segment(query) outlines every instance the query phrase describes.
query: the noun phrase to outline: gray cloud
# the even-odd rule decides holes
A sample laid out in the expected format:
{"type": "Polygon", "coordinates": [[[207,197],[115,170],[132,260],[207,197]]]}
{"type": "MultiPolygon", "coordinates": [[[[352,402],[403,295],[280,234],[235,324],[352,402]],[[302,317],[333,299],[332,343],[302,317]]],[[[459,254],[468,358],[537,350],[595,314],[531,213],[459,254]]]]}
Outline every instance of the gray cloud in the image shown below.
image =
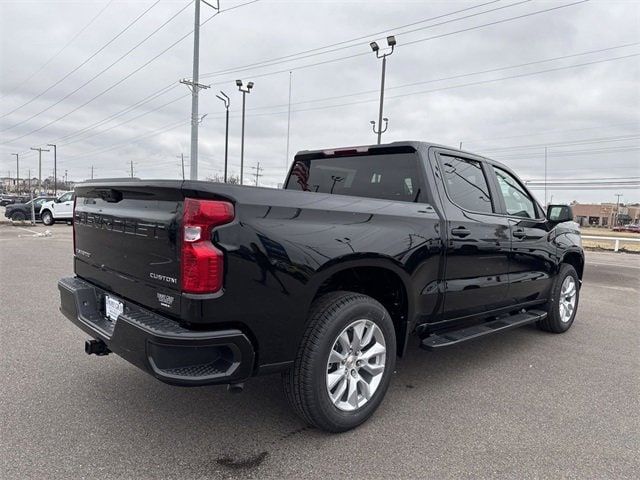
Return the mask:
{"type": "MultiPolygon", "coordinates": [[[[639,42],[640,7],[634,2],[591,2],[410,45],[409,42],[566,4],[536,0],[405,35],[398,29],[398,49],[388,60],[386,115],[391,120],[384,141],[418,139],[458,146],[502,160],[528,179],[542,178],[544,144],[559,144],[549,147],[549,177],[562,179],[640,176],[640,56],[531,75],[524,74],[640,53],[640,45],[495,72],[438,81],[434,80],[639,42]],[[495,148],[534,144],[540,147],[503,150],[495,148]],[[570,145],[566,143],[604,138],[600,143],[570,145]],[[398,88],[406,84],[430,81],[420,85],[398,88]]],[[[192,37],[188,38],[117,87],[62,120],[15,142],[10,141],[65,115],[130,73],[192,29],[192,6],[125,59],[60,104],[20,126],[0,133],[0,172],[16,171],[11,153],[59,139],[59,171],[67,169],[71,179],[86,179],[92,165],[99,176],[126,176],[130,160],[134,162],[137,175],[148,178],[178,178],[180,171],[177,155],[189,153],[190,98],[178,79],[191,76],[192,37]],[[174,84],[173,88],[144,105],[81,135],[60,139],[128,108],[159,89],[174,84]],[[172,123],[178,126],[157,135],[147,135],[172,123]],[[120,126],[116,125],[155,109],[148,114],[120,126]]],[[[254,79],[256,86],[247,99],[246,177],[258,160],[265,169],[262,183],[273,186],[282,181],[290,160],[285,159],[289,68],[294,70],[290,151],[371,143],[375,140],[368,121],[376,118],[380,63],[368,49],[368,41],[362,39],[355,47],[303,59],[202,78],[213,87],[201,93],[200,112],[208,114],[200,129],[200,177],[222,172],[224,146],[224,109],[214,94],[222,88],[231,96],[230,169],[238,173],[241,98],[233,82],[234,78],[254,79]],[[300,66],[360,53],[364,55],[307,68],[300,66]],[[340,99],[299,103],[343,95],[340,99]]],[[[465,8],[485,2],[317,2],[264,0],[217,16],[201,28],[201,73],[218,72],[334,43],[465,8]]],[[[35,77],[23,83],[85,25],[107,2],[52,1],[44,2],[5,1],[0,6],[1,116],[34,97],[93,53],[154,2],[113,1],[96,21],[35,77]]],[[[7,128],[52,105],[113,62],[184,6],[186,1],[162,1],[126,33],[69,78],[27,106],[0,120],[0,129],[7,128]]],[[[558,201],[612,201],[614,191],[550,191],[558,201]]],[[[416,28],[512,4],[517,1],[502,1],[411,28],[416,28]]],[[[30,152],[23,155],[21,171],[36,168],[37,158],[30,152]]],[[[627,201],[640,201],[638,189],[622,191],[627,201]]],[[[221,0],[223,10],[244,1],[221,0]]],[[[52,169],[52,158],[46,157],[46,172],[52,169]]],[[[211,13],[203,6],[203,20],[211,13]]]]}

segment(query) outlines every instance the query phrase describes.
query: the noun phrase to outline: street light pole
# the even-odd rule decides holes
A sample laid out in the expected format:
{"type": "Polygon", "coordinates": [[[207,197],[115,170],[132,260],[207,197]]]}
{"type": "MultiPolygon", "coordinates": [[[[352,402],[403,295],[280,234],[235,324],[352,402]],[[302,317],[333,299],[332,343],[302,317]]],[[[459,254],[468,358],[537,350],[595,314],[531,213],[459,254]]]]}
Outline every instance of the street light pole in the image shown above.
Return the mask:
{"type": "Polygon", "coordinates": [[[42,151],[48,152],[51,150],[41,148],[39,147],[31,147],[31,150],[38,151],[39,155],[39,169],[38,184],[40,194],[42,194],[42,170],[41,157],[42,151]]]}
{"type": "Polygon", "coordinates": [[[386,62],[387,56],[391,55],[397,42],[394,36],[388,36],[387,41],[388,45],[391,49],[389,52],[381,54],[378,44],[374,41],[370,43],[371,50],[375,53],[377,58],[382,58],[382,66],[381,83],[379,107],[378,124],[378,128],[377,133],[374,126],[374,131],[377,135],[377,144],[381,144],[381,136],[386,130],[386,124],[384,130],[382,128],[383,115],[384,95],[386,71],[386,62]]]}
{"type": "Polygon", "coordinates": [[[220,91],[220,94],[215,96],[223,102],[225,107],[226,113],[226,117],[225,124],[226,122],[225,131],[225,146],[224,169],[224,183],[227,183],[228,167],[228,149],[229,127],[229,118],[230,98],[222,91],[220,91]]]}
{"type": "Polygon", "coordinates": [[[238,87],[240,92],[242,92],[242,118],[241,141],[241,154],[240,177],[240,185],[244,184],[243,183],[244,151],[245,125],[245,114],[246,94],[250,92],[254,85],[253,81],[248,82],[246,87],[247,88],[243,87],[243,80],[236,80],[236,84],[238,87]]]}
{"type": "Polygon", "coordinates": [[[47,146],[52,146],[54,149],[54,196],[57,196],[57,146],[54,144],[47,144],[47,146]]]}

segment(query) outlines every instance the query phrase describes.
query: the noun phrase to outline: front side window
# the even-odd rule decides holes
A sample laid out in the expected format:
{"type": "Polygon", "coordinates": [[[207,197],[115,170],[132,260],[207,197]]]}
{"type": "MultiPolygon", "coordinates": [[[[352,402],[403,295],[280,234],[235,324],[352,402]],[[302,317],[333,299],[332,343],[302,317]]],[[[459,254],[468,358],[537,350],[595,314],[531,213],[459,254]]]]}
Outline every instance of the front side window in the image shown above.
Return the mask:
{"type": "Polygon", "coordinates": [[[530,196],[515,177],[500,168],[493,167],[498,180],[499,187],[506,206],[507,213],[514,216],[533,219],[537,218],[535,204],[530,196]]]}
{"type": "Polygon", "coordinates": [[[466,210],[487,213],[492,213],[493,209],[488,184],[483,172],[481,163],[477,161],[473,160],[443,155],[441,158],[444,172],[444,176],[447,192],[451,200],[460,207],[466,210]]]}
{"type": "Polygon", "coordinates": [[[411,202],[420,202],[424,192],[420,192],[418,166],[418,156],[414,153],[399,153],[395,154],[367,155],[347,157],[325,158],[306,160],[296,160],[285,189],[373,198],[388,200],[411,202]]]}
{"type": "Polygon", "coordinates": [[[59,198],[59,202],[66,202],[72,200],[72,198],[73,192],[69,192],[63,195],[59,198]]]}

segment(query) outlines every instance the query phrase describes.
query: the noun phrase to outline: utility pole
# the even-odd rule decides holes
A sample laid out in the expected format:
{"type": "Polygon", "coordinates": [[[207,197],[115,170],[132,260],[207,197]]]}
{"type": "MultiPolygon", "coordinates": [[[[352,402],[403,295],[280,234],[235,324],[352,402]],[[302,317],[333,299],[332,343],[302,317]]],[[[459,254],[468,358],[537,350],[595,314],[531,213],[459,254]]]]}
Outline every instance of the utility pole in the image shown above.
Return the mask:
{"type": "Polygon", "coordinates": [[[132,180],[134,177],[134,169],[133,160],[131,160],[130,163],[130,173],[132,180]]]}
{"type": "Polygon", "coordinates": [[[65,189],[69,190],[68,189],[68,170],[65,169],[65,189]]]}
{"type": "Polygon", "coordinates": [[[244,149],[245,127],[245,114],[246,94],[250,92],[254,85],[253,81],[248,82],[246,88],[242,86],[244,85],[242,80],[236,80],[236,84],[238,87],[240,92],[242,92],[242,118],[241,141],[241,154],[240,177],[240,185],[243,185],[243,177],[244,155],[244,149]]]}
{"type": "Polygon", "coordinates": [[[264,168],[260,166],[260,162],[258,160],[257,165],[258,166],[252,167],[251,168],[256,171],[255,172],[253,175],[255,176],[255,185],[258,186],[259,182],[259,177],[263,176],[264,175],[260,173],[263,169],[264,168]]]}
{"type": "Polygon", "coordinates": [[[387,36],[387,41],[388,45],[391,49],[388,53],[380,54],[380,49],[378,45],[375,41],[371,42],[370,46],[377,58],[382,58],[382,67],[381,84],[378,123],[378,130],[375,129],[375,122],[372,122],[374,126],[373,129],[377,136],[377,144],[381,144],[381,136],[387,129],[388,119],[385,119],[385,126],[382,130],[384,94],[386,69],[386,58],[393,53],[396,42],[395,36],[387,36]]]}
{"type": "Polygon", "coordinates": [[[47,144],[47,146],[51,146],[54,147],[54,196],[57,196],[57,146],[54,144],[47,144]]]}
{"type": "Polygon", "coordinates": [[[616,208],[615,221],[614,226],[617,226],[619,221],[619,215],[620,201],[620,197],[624,196],[621,194],[615,194],[615,195],[617,198],[616,204],[616,208]]]}
{"type": "Polygon", "coordinates": [[[17,153],[12,153],[16,158],[16,191],[18,191],[19,185],[19,154],[17,153]]]}
{"type": "Polygon", "coordinates": [[[229,120],[230,98],[222,91],[220,91],[220,94],[215,96],[223,102],[225,107],[226,112],[226,116],[225,139],[224,176],[224,183],[227,183],[228,165],[228,150],[229,128],[229,120]]]}
{"type": "Polygon", "coordinates": [[[182,153],[176,157],[181,159],[181,166],[182,176],[183,182],[185,179],[185,169],[184,158],[184,154],[182,153]]]}
{"type": "Polygon", "coordinates": [[[219,1],[217,1],[215,6],[203,0],[195,0],[194,30],[193,67],[192,80],[183,79],[179,81],[190,88],[192,95],[191,127],[190,180],[198,180],[198,131],[200,120],[198,110],[198,100],[199,90],[209,88],[209,86],[199,84],[199,50],[200,28],[200,5],[201,1],[215,10],[219,12],[219,1]]]}
{"type": "Polygon", "coordinates": [[[547,168],[548,150],[546,146],[544,149],[544,191],[545,209],[548,205],[547,200],[547,168]]]}
{"type": "Polygon", "coordinates": [[[92,164],[91,169],[91,178],[93,181],[94,177],[94,167],[92,164]]]}
{"type": "Polygon", "coordinates": [[[39,172],[38,181],[39,185],[38,186],[40,190],[40,195],[42,192],[42,178],[41,180],[42,172],[42,168],[41,157],[42,151],[48,152],[51,150],[41,148],[39,147],[31,147],[31,150],[38,151],[39,155],[39,172]]]}
{"type": "Polygon", "coordinates": [[[292,88],[292,73],[290,70],[289,75],[289,81],[288,104],[287,130],[286,154],[285,161],[285,169],[289,164],[289,159],[290,137],[290,132],[291,110],[292,88]]]}

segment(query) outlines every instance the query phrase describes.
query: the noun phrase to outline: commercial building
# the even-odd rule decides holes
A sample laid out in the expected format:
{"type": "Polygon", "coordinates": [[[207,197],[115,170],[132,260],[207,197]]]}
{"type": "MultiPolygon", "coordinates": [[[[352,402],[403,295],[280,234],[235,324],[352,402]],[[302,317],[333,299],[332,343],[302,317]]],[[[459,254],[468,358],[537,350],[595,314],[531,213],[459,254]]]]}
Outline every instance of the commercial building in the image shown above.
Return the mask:
{"type": "Polygon", "coordinates": [[[632,205],[617,205],[613,203],[591,204],[584,204],[574,203],[572,207],[574,215],[574,220],[582,226],[612,227],[616,225],[623,225],[631,223],[640,223],[640,205],[636,204],[632,205]]]}

